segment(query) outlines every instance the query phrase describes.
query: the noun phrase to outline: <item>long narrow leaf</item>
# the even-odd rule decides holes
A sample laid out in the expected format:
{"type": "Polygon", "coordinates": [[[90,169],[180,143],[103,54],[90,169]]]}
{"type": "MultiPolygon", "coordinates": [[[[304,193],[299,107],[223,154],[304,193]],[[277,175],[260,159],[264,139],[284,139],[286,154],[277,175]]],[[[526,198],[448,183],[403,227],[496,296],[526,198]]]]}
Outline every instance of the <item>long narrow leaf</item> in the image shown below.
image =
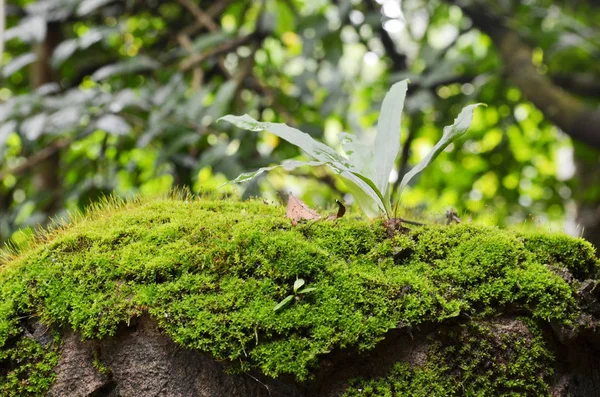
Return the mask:
{"type": "Polygon", "coordinates": [[[11,76],[11,75],[37,60],[37,55],[33,53],[29,52],[14,58],[7,64],[6,64],[2,70],[2,77],[7,78],[11,76]]]}
{"type": "Polygon", "coordinates": [[[22,41],[29,43],[39,43],[45,40],[47,32],[47,23],[43,16],[37,15],[32,16],[21,19],[19,24],[5,31],[2,39],[6,42],[14,38],[18,38],[22,41]]]}
{"type": "Polygon", "coordinates": [[[240,174],[240,175],[233,180],[226,183],[225,185],[231,183],[240,183],[249,181],[253,179],[266,172],[268,172],[276,168],[281,167],[289,171],[290,171],[302,166],[320,166],[326,164],[318,161],[311,161],[307,162],[296,160],[286,160],[281,164],[267,167],[263,167],[255,171],[240,174]]]}
{"type": "Polygon", "coordinates": [[[355,135],[346,133],[341,133],[339,137],[343,148],[348,158],[350,164],[362,175],[374,181],[375,173],[375,169],[373,160],[374,158],[374,154],[371,145],[360,141],[359,137],[355,135]]]}
{"type": "Polygon", "coordinates": [[[291,304],[294,298],[294,295],[289,295],[280,302],[272,309],[276,312],[277,312],[285,308],[291,304]]]}
{"type": "Polygon", "coordinates": [[[234,79],[226,82],[221,85],[217,91],[215,97],[213,101],[206,111],[206,115],[210,116],[213,120],[223,114],[228,106],[231,102],[236,91],[238,86],[238,82],[234,79]]]}
{"type": "Polygon", "coordinates": [[[373,192],[377,195],[379,201],[375,200],[375,201],[384,204],[384,207],[380,210],[388,215],[392,214],[391,213],[391,204],[388,198],[387,201],[382,194],[375,185],[373,181],[358,173],[352,171],[352,174],[359,178],[370,187],[373,192]]]}
{"type": "MultiPolygon", "coordinates": [[[[280,123],[259,122],[246,114],[242,116],[236,116],[228,115],[218,119],[227,121],[240,128],[255,131],[268,131],[289,142],[297,146],[301,149],[308,155],[322,164],[326,164],[336,173],[350,182],[349,186],[354,189],[353,195],[357,188],[361,190],[365,193],[359,201],[359,205],[363,208],[363,204],[367,204],[363,198],[368,197],[374,202],[381,212],[386,212],[386,208],[381,198],[382,194],[364,181],[364,179],[358,176],[355,167],[352,166],[346,158],[328,146],[315,140],[309,135],[299,130],[280,123]]],[[[367,216],[376,216],[371,213],[371,215],[366,210],[367,216]]],[[[249,175],[250,179],[255,176],[249,175]]],[[[263,172],[270,170],[266,169],[263,172]]]]}
{"type": "Polygon", "coordinates": [[[256,132],[263,131],[268,131],[289,142],[297,146],[314,159],[325,162],[335,162],[347,168],[349,165],[348,160],[328,146],[315,140],[308,134],[282,123],[259,122],[246,114],[242,116],[227,115],[218,119],[227,121],[240,128],[256,132]]]}
{"type": "Polygon", "coordinates": [[[374,191],[371,187],[355,174],[350,172],[344,172],[339,175],[341,175],[353,196],[356,198],[359,205],[370,219],[387,213],[386,208],[384,204],[379,197],[382,195],[378,192],[374,191]],[[361,191],[360,192],[356,190],[357,188],[361,191]]]}
{"type": "Polygon", "coordinates": [[[365,182],[365,178],[356,173],[345,171],[328,163],[317,161],[309,161],[307,162],[295,160],[285,160],[282,164],[267,167],[263,167],[255,171],[240,174],[237,178],[220,186],[223,186],[232,183],[240,183],[249,181],[266,172],[268,172],[276,168],[281,167],[289,171],[302,166],[318,166],[327,165],[336,173],[342,177],[351,194],[354,196],[360,206],[368,217],[372,218],[378,216],[382,213],[386,213],[385,207],[381,198],[381,194],[373,189],[372,186],[365,182]]]}
{"type": "MultiPolygon", "coordinates": [[[[374,218],[379,216],[386,211],[382,207],[383,203],[378,204],[379,200],[373,198],[371,194],[367,193],[364,189],[364,186],[358,186],[353,180],[346,178],[342,177],[344,183],[356,201],[363,212],[370,218],[374,218]]],[[[362,180],[358,183],[364,183],[362,180]]]]}
{"type": "Polygon", "coordinates": [[[117,63],[104,66],[94,72],[91,77],[93,81],[100,81],[116,75],[128,74],[133,73],[138,73],[142,71],[153,70],[160,67],[161,63],[154,59],[146,56],[138,55],[138,56],[131,58],[125,60],[117,63]]]}
{"type": "Polygon", "coordinates": [[[410,180],[424,169],[450,144],[466,133],[472,121],[474,109],[481,105],[485,106],[485,104],[479,103],[477,104],[469,105],[464,108],[455,120],[453,125],[444,127],[443,136],[426,156],[423,160],[422,160],[403,177],[399,189],[398,198],[400,196],[403,190],[410,181],[410,180]]]}
{"type": "Polygon", "coordinates": [[[312,292],[317,290],[317,288],[315,287],[306,287],[302,289],[301,289],[296,292],[298,295],[305,294],[309,292],[312,292]]]}
{"type": "Polygon", "coordinates": [[[344,179],[347,186],[363,210],[370,218],[378,216],[382,213],[389,214],[382,200],[382,195],[370,180],[357,172],[342,166],[340,167],[339,163],[329,162],[327,164],[333,171],[344,179]]]}
{"type": "Polygon", "coordinates": [[[393,85],[385,97],[380,112],[378,122],[374,148],[375,162],[375,184],[381,193],[384,195],[388,187],[390,174],[393,168],[395,161],[400,149],[400,129],[402,113],[407,89],[408,80],[403,80],[393,85]]]}

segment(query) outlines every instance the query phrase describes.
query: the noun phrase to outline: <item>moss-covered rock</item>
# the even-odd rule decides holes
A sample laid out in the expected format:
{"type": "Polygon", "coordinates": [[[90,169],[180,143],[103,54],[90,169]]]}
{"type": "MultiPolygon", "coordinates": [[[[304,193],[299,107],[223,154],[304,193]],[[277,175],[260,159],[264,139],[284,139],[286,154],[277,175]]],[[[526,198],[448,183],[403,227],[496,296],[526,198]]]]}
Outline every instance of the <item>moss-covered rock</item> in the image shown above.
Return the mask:
{"type": "Polygon", "coordinates": [[[36,382],[29,395],[43,395],[53,376],[44,372],[53,362],[57,341],[42,348],[32,348],[23,318],[34,318],[51,328],[74,329],[83,337],[102,339],[115,334],[119,327],[146,312],[173,341],[182,347],[209,353],[217,360],[226,360],[234,371],[256,369],[271,377],[289,374],[299,381],[311,379],[324,356],[340,349],[370,351],[393,329],[413,329],[422,324],[456,325],[457,332],[428,350],[433,363],[413,369],[400,362],[386,379],[366,382],[386,391],[391,381],[412,387],[427,373],[427,382],[451,382],[455,395],[476,395],[475,390],[511,390],[513,384],[526,395],[548,389],[553,358],[539,331],[545,324],[576,329],[582,311],[578,295],[579,281],[596,276],[598,264],[591,246],[582,240],[561,235],[514,233],[491,227],[466,224],[418,227],[389,239],[382,221],[370,222],[349,217],[332,222],[316,222],[291,227],[283,209],[257,201],[244,202],[175,198],[106,204],[36,239],[0,265],[0,391],[17,378],[26,383],[45,375],[49,382],[36,382]],[[474,340],[486,341],[491,328],[485,321],[517,314],[529,330],[527,341],[511,340],[497,343],[519,347],[512,354],[499,355],[495,344],[460,350],[462,334],[475,347],[474,340]],[[297,296],[289,307],[276,313],[272,308],[292,292],[294,281],[300,277],[316,290],[297,296]],[[480,375],[482,364],[468,354],[478,354],[492,366],[505,365],[504,371],[489,371],[485,380],[456,375],[456,370],[480,375]],[[574,276],[568,278],[556,270],[558,266],[574,276]],[[23,351],[22,359],[15,359],[15,350],[23,351]]]}
{"type": "Polygon", "coordinates": [[[480,321],[472,322],[448,329],[443,327],[428,337],[430,341],[424,362],[420,365],[411,366],[398,361],[384,377],[362,378],[353,379],[343,397],[368,396],[455,396],[459,395],[474,396],[497,396],[501,395],[540,396],[548,395],[550,390],[548,381],[553,374],[553,356],[546,345],[538,325],[528,319],[513,319],[503,318],[490,321],[480,321]]]}

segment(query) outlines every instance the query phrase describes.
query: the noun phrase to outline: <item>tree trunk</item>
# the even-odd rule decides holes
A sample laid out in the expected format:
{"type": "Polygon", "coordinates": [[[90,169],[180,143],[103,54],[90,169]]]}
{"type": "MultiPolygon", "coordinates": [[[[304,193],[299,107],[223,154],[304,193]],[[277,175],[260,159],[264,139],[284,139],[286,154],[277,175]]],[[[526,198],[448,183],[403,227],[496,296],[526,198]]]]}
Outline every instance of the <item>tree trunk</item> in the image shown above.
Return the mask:
{"type": "MultiPolygon", "coordinates": [[[[49,217],[55,214],[61,203],[61,181],[59,177],[60,163],[60,152],[57,151],[42,162],[38,164],[34,172],[32,180],[34,191],[38,193],[45,193],[48,195],[41,207],[42,211],[49,217]]],[[[47,34],[43,42],[36,45],[35,50],[37,59],[31,68],[30,82],[33,89],[37,89],[45,84],[56,81],[50,62],[54,50],[61,40],[60,24],[56,22],[49,22],[47,26],[47,34]]]]}
{"type": "Polygon", "coordinates": [[[575,155],[579,188],[573,193],[577,204],[577,223],[582,232],[582,237],[591,242],[596,248],[596,255],[600,257],[600,152],[589,148],[575,145],[575,155]]]}

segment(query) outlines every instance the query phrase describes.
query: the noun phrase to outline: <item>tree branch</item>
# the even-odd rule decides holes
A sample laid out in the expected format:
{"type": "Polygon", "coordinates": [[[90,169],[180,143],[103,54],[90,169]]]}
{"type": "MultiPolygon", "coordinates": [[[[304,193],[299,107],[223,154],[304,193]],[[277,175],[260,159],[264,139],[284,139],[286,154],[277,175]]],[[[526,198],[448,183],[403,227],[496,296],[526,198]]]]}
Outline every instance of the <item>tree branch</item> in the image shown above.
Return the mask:
{"type": "MultiPolygon", "coordinates": [[[[197,26],[202,26],[211,32],[218,32],[219,27],[213,18],[222,10],[214,4],[205,14],[196,4],[189,0],[179,0],[181,4],[187,8],[196,18],[198,24],[193,26],[187,31],[181,33],[188,36],[194,31],[197,26]]],[[[194,54],[183,61],[180,65],[184,71],[194,67],[194,75],[193,80],[196,85],[202,82],[198,70],[195,66],[203,61],[202,56],[204,54],[194,54]],[[183,67],[186,62],[194,63],[190,66],[185,69],[183,67]]],[[[226,79],[231,79],[231,75],[225,65],[223,57],[219,56],[218,59],[218,64],[226,79]]],[[[228,1],[220,1],[215,4],[225,3],[225,7],[228,3],[228,1]]]]}
{"type": "Polygon", "coordinates": [[[378,29],[380,38],[385,49],[386,53],[392,62],[392,71],[399,72],[407,69],[407,56],[401,53],[397,50],[394,42],[391,37],[382,25],[378,29]]]}
{"type": "Polygon", "coordinates": [[[195,3],[190,0],[177,0],[192,13],[198,22],[209,30],[209,31],[214,32],[218,31],[219,29],[218,25],[214,22],[210,15],[201,10],[195,3]]]}
{"type": "MultiPolygon", "coordinates": [[[[245,36],[239,37],[214,49],[203,54],[193,54],[189,57],[180,63],[180,67],[183,71],[187,71],[208,58],[214,56],[218,56],[218,65],[226,79],[231,79],[232,75],[226,68],[222,55],[231,51],[236,48],[256,39],[260,44],[264,38],[264,32],[260,31],[259,26],[265,7],[265,1],[263,0],[261,6],[257,20],[257,27],[255,31],[245,36]]],[[[212,17],[221,11],[221,8],[216,6],[211,7],[207,13],[205,13],[189,0],[178,0],[185,6],[196,16],[198,22],[204,25],[209,31],[214,32],[218,31],[220,27],[213,21],[212,17]]],[[[222,3],[229,3],[227,0],[222,3]]]]}
{"type": "MultiPolygon", "coordinates": [[[[389,34],[385,29],[381,23],[380,23],[377,29],[381,41],[388,57],[392,62],[392,71],[396,72],[406,70],[407,68],[407,56],[397,50],[396,46],[393,40],[389,34]]],[[[370,0],[366,2],[367,9],[372,11],[376,11],[381,12],[378,4],[374,0],[370,0]]]]}
{"type": "Polygon", "coordinates": [[[600,98],[600,76],[597,76],[591,73],[580,73],[578,74],[560,74],[551,76],[552,81],[557,85],[575,94],[592,98],[600,98]]]}
{"type": "Polygon", "coordinates": [[[216,1],[207,9],[206,14],[212,18],[214,18],[221,14],[230,4],[233,0],[218,0],[220,1],[216,1]]]}
{"type": "Polygon", "coordinates": [[[475,4],[466,5],[462,2],[451,0],[447,0],[461,7],[466,15],[470,17],[476,27],[490,37],[497,48],[504,63],[507,74],[513,82],[533,104],[541,110],[546,118],[562,129],[567,134],[574,139],[593,147],[600,148],[600,111],[589,108],[585,103],[556,85],[544,74],[540,73],[532,61],[532,48],[520,38],[518,34],[507,27],[498,17],[487,14],[485,9],[475,4]]]}
{"type": "Polygon", "coordinates": [[[194,67],[198,64],[202,62],[211,57],[217,56],[228,53],[252,41],[257,35],[253,33],[247,35],[236,38],[232,40],[203,53],[199,54],[193,54],[187,58],[182,61],[179,66],[181,70],[186,71],[194,67]]]}
{"type": "Polygon", "coordinates": [[[460,84],[471,83],[475,80],[477,76],[467,75],[458,75],[442,80],[437,80],[434,84],[428,85],[423,85],[418,82],[411,82],[408,86],[408,96],[415,92],[421,89],[426,89],[431,91],[435,93],[438,88],[449,85],[456,84],[460,84]]]}

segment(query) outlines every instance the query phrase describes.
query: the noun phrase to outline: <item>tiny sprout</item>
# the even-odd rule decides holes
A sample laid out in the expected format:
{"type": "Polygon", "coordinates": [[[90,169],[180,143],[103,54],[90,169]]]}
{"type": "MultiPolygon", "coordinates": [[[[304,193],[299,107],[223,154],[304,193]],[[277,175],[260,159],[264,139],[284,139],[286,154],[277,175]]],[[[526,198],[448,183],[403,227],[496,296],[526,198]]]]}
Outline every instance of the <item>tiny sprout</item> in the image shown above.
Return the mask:
{"type": "Polygon", "coordinates": [[[302,288],[305,284],[305,279],[297,279],[293,285],[293,294],[289,295],[276,305],[273,310],[276,312],[280,311],[288,307],[295,300],[300,300],[303,295],[309,292],[315,291],[317,289],[314,287],[308,287],[302,288]]]}

